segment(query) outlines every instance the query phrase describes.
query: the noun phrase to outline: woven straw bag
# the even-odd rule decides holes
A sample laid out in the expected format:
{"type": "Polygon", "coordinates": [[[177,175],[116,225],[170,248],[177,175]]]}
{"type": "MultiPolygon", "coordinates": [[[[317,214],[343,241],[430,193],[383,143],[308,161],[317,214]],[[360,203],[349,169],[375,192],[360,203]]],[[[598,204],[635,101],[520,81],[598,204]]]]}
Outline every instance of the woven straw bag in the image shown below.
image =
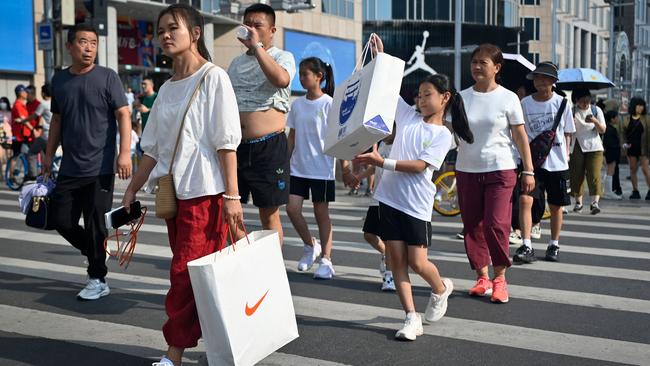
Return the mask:
{"type": "Polygon", "coordinates": [[[215,65],[211,65],[205,72],[197,84],[191,97],[185,109],[176,141],[170,164],[169,170],[167,174],[159,178],[158,183],[158,189],[155,200],[156,213],[156,217],[166,219],[170,219],[175,217],[177,213],[177,209],[176,194],[173,179],[173,165],[183,129],[186,116],[190,107],[195,99],[199,89],[205,79],[206,76],[215,65]]]}

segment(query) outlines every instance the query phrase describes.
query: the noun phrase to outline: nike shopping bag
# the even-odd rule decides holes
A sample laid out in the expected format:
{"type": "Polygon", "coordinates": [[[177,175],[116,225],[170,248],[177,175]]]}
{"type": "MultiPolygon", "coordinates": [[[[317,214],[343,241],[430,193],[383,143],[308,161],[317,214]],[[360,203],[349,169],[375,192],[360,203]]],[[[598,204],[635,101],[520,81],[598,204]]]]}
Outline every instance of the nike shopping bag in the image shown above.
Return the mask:
{"type": "MultiPolygon", "coordinates": [[[[369,63],[360,69],[361,62],[350,77],[341,84],[336,87],[332,104],[328,117],[328,122],[324,147],[324,153],[338,158],[348,160],[365,151],[378,141],[391,134],[405,65],[403,60],[384,53],[380,53],[369,63]]],[[[367,43],[363,53],[370,53],[367,43]]]]}
{"type": "Polygon", "coordinates": [[[209,365],[253,365],[299,336],[292,299],[277,232],[267,230],[253,232],[230,247],[188,263],[188,268],[199,317],[209,365]]]}

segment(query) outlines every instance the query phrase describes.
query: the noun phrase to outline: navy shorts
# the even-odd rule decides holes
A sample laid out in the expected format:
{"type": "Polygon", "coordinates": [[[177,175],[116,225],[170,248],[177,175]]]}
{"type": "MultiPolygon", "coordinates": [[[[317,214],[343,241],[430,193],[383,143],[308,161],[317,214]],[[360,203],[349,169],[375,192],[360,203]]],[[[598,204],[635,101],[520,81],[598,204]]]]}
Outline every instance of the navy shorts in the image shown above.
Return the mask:
{"type": "Polygon", "coordinates": [[[248,195],[252,193],[253,203],[256,207],[263,208],[276,207],[288,203],[290,174],[290,156],[288,150],[287,138],[284,132],[279,132],[271,137],[250,143],[242,142],[237,149],[238,171],[238,186],[242,203],[248,203],[248,195]]]}
{"type": "Polygon", "coordinates": [[[328,180],[314,179],[291,176],[290,179],[290,194],[300,196],[305,199],[309,199],[311,190],[312,202],[331,202],[335,201],[335,184],[334,180],[328,180]]]}

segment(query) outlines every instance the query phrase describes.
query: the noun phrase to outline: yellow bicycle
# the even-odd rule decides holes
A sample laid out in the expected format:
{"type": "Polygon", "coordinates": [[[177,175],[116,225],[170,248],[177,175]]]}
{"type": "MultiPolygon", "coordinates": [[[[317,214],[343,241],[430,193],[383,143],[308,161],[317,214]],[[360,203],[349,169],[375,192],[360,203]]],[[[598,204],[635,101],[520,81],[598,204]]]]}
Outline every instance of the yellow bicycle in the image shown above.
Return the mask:
{"type": "Polygon", "coordinates": [[[460,208],[458,202],[458,200],[455,171],[447,171],[438,176],[434,181],[436,188],[436,193],[433,206],[434,210],[443,216],[457,216],[460,212],[460,208]]]}

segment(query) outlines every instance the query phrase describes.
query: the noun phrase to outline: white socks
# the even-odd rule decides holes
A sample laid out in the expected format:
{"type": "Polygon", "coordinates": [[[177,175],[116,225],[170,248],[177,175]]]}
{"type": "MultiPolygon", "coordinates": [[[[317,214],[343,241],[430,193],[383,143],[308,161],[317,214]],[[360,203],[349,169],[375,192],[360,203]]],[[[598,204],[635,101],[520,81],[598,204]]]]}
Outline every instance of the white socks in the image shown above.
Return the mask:
{"type": "Polygon", "coordinates": [[[549,243],[549,247],[551,246],[555,246],[559,247],[559,241],[557,240],[550,240],[549,243]]]}
{"type": "Polygon", "coordinates": [[[532,244],[531,239],[522,239],[523,244],[527,246],[528,248],[532,248],[532,244]]]}

